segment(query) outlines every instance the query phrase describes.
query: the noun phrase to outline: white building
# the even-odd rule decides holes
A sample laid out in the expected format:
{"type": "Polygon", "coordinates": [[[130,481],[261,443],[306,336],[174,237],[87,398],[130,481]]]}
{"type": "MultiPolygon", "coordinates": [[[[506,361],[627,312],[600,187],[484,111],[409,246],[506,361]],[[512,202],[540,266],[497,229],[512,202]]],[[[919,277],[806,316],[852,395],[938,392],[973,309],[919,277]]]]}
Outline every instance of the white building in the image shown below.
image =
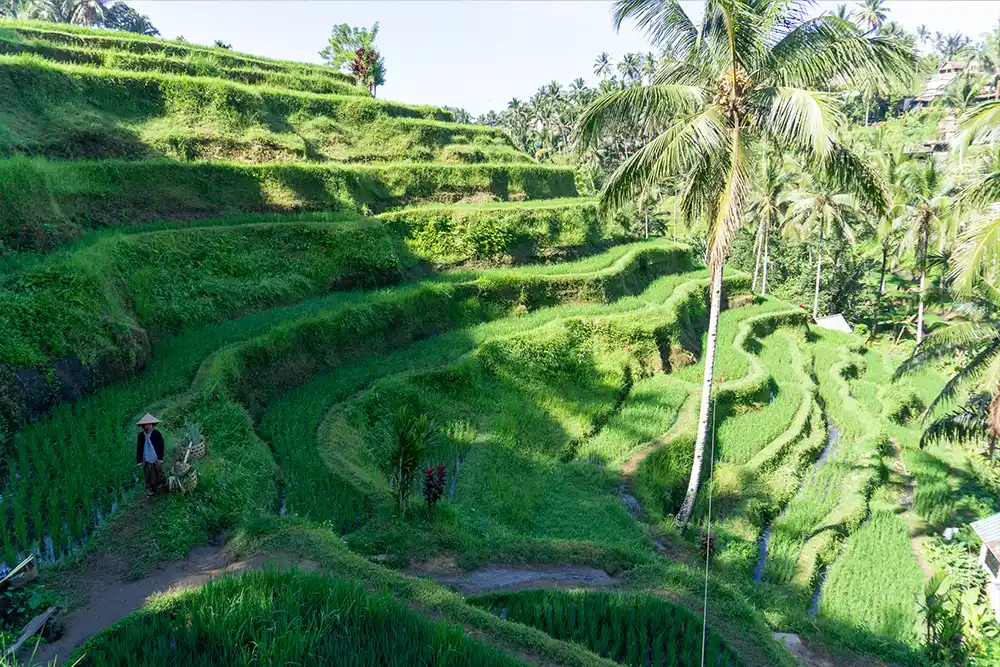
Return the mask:
{"type": "Polygon", "coordinates": [[[1000,514],[996,514],[972,523],[971,526],[983,542],[980,553],[980,564],[987,575],[988,583],[987,588],[989,600],[998,621],[1000,623],[1000,514]]]}

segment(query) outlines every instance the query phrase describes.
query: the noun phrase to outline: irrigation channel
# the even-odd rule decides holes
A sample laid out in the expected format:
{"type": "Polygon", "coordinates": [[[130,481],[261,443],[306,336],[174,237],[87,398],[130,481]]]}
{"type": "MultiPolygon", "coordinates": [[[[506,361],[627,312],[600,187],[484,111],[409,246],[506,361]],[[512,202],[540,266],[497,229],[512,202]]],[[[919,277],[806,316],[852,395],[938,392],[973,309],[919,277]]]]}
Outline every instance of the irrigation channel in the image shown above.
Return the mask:
{"type": "MultiPolygon", "coordinates": [[[[802,494],[813,482],[819,467],[835,453],[839,440],[840,430],[830,421],[828,427],[828,435],[826,443],[820,455],[812,467],[809,479],[800,486],[798,494],[802,494]]],[[[764,582],[764,574],[767,560],[769,543],[773,532],[773,522],[766,527],[761,536],[759,544],[758,561],[754,569],[753,578],[756,582],[764,582]]],[[[820,573],[811,608],[810,613],[815,616],[817,612],[820,595],[825,575],[825,568],[820,573]]],[[[787,513],[789,504],[787,505],[779,517],[787,513]]]]}

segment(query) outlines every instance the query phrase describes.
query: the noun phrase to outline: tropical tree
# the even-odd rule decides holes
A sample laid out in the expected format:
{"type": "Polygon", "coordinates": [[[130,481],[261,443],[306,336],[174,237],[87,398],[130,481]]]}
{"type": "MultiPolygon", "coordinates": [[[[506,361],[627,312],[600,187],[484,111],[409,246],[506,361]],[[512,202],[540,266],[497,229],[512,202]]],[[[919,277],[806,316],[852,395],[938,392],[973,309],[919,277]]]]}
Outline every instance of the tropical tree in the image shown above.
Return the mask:
{"type": "Polygon", "coordinates": [[[910,210],[910,224],[902,241],[901,248],[904,252],[912,254],[919,278],[917,325],[917,345],[922,344],[924,337],[924,320],[928,251],[931,238],[936,226],[941,224],[951,214],[952,200],[947,194],[948,186],[941,168],[935,161],[930,160],[923,162],[912,161],[906,164],[901,179],[902,185],[908,194],[910,210]]]}
{"type": "Polygon", "coordinates": [[[905,158],[901,152],[888,151],[880,153],[884,172],[891,197],[890,205],[883,216],[879,218],[875,230],[880,253],[880,272],[871,328],[869,336],[869,342],[873,341],[877,335],[880,325],[881,305],[886,289],[886,278],[892,258],[898,254],[900,244],[907,228],[909,210],[908,205],[908,198],[901,184],[901,166],[905,158]]]}
{"type": "Polygon", "coordinates": [[[679,58],[659,72],[655,85],[630,87],[601,97],[585,110],[579,124],[582,146],[598,145],[602,131],[626,123],[654,130],[652,137],[606,180],[599,200],[603,210],[625,207],[647,184],[683,178],[679,206],[687,219],[707,222],[707,251],[710,268],[710,308],[698,430],[687,494],[675,520],[682,527],[688,523],[698,491],[708,429],[724,265],[734,236],[744,222],[750,200],[752,174],[758,170],[759,148],[765,140],[770,150],[794,152],[807,167],[824,173],[845,192],[855,194],[875,215],[884,212],[885,198],[877,172],[864,160],[838,142],[836,131],[842,119],[836,96],[817,90],[835,79],[858,84],[874,79],[908,77],[916,57],[898,42],[862,37],[855,26],[829,15],[803,20],[808,3],[795,0],[706,0],[700,26],[696,26],[677,0],[617,0],[613,9],[616,27],[631,19],[647,32],[657,47],[667,47],[679,58]]]}
{"type": "Polygon", "coordinates": [[[916,35],[919,42],[920,46],[925,46],[931,39],[931,32],[925,24],[922,24],[917,27],[916,31],[916,35]]]}
{"type": "Polygon", "coordinates": [[[153,36],[159,36],[159,32],[151,22],[148,16],[139,13],[131,7],[122,2],[116,2],[105,12],[103,20],[103,27],[130,32],[142,35],[153,36]]]}
{"type": "Polygon", "coordinates": [[[953,108],[956,114],[964,114],[976,104],[980,94],[992,78],[988,75],[975,72],[964,72],[953,80],[944,90],[944,101],[953,108]]]}
{"type": "Polygon", "coordinates": [[[938,32],[935,38],[935,45],[942,60],[947,61],[951,60],[968,49],[971,41],[968,37],[958,32],[945,35],[938,32]]]}
{"type": "Polygon", "coordinates": [[[817,237],[815,256],[816,261],[816,274],[812,317],[815,319],[819,313],[819,299],[822,275],[824,237],[837,239],[839,248],[845,243],[853,243],[855,239],[854,228],[858,223],[858,202],[855,196],[842,191],[840,184],[827,177],[812,178],[804,175],[805,188],[787,194],[784,199],[787,205],[787,223],[798,231],[801,238],[817,237]]]}
{"type": "Polygon", "coordinates": [[[874,33],[878,32],[886,20],[889,10],[885,6],[885,0],[863,0],[854,14],[855,20],[863,27],[867,27],[869,33],[874,33]]]}
{"type": "Polygon", "coordinates": [[[964,317],[932,332],[897,372],[897,378],[939,360],[961,360],[958,369],[925,411],[926,415],[933,416],[939,408],[967,396],[963,403],[951,411],[939,416],[928,425],[921,440],[921,446],[928,442],[944,441],[972,444],[987,443],[986,456],[993,459],[1000,431],[1000,292],[995,285],[986,281],[977,281],[976,290],[954,308],[964,317]]]}
{"type": "Polygon", "coordinates": [[[642,60],[640,55],[635,53],[627,53],[618,64],[618,71],[621,76],[622,87],[634,85],[642,82],[642,60]]]}
{"type": "Polygon", "coordinates": [[[1000,22],[992,30],[984,35],[984,40],[982,46],[977,52],[977,58],[983,67],[984,70],[991,73],[994,93],[994,100],[1000,99],[1000,64],[1000,22]]]}
{"type": "Polygon", "coordinates": [[[755,239],[755,264],[752,288],[755,292],[760,277],[760,294],[766,296],[771,232],[778,230],[782,224],[785,189],[793,174],[797,172],[798,166],[786,163],[781,155],[770,155],[764,154],[762,158],[764,162],[761,181],[752,191],[747,210],[748,219],[751,223],[756,222],[757,228],[755,239]]]}
{"type": "Polygon", "coordinates": [[[377,87],[384,84],[386,71],[384,59],[375,47],[374,42],[378,35],[379,25],[377,21],[371,29],[352,27],[345,23],[333,27],[327,46],[318,53],[328,65],[337,69],[344,70],[353,75],[357,84],[365,86],[374,94],[377,87]]]}
{"type": "Polygon", "coordinates": [[[608,53],[606,52],[601,52],[595,61],[594,68],[593,70],[595,75],[601,78],[606,78],[613,72],[612,62],[608,53]]]}

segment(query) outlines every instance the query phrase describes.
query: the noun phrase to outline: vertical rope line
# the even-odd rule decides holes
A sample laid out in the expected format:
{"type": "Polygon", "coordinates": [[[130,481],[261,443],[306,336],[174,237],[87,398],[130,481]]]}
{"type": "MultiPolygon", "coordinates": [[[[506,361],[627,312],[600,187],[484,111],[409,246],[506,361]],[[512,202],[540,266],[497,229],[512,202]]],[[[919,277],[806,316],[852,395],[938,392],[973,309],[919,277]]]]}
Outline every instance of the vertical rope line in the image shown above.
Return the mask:
{"type": "Polygon", "coordinates": [[[712,401],[712,433],[710,459],[710,469],[709,492],[707,523],[707,532],[705,544],[705,576],[703,610],[703,629],[701,659],[701,667],[705,667],[707,628],[708,590],[709,584],[709,565],[711,553],[711,531],[712,499],[714,492],[714,458],[716,423],[717,394],[713,386],[712,401]]]}

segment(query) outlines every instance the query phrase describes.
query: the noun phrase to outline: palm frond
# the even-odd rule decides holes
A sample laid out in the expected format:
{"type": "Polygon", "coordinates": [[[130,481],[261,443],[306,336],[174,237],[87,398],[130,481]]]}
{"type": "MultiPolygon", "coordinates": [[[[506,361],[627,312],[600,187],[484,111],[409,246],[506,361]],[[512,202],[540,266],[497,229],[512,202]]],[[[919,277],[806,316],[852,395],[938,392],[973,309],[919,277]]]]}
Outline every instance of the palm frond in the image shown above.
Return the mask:
{"type": "Polygon", "coordinates": [[[830,152],[825,164],[827,175],[837,183],[841,189],[857,196],[859,204],[871,214],[877,217],[885,215],[888,209],[889,197],[882,173],[876,166],[837,142],[832,142],[830,152]]]}
{"type": "Polygon", "coordinates": [[[714,266],[722,266],[731,247],[732,241],[742,224],[742,211],[750,183],[750,173],[747,156],[744,149],[741,127],[737,126],[731,129],[730,163],[724,187],[720,195],[715,217],[709,233],[708,242],[710,260],[714,266]]]}
{"type": "Polygon", "coordinates": [[[946,383],[937,396],[926,409],[925,414],[932,415],[938,406],[954,400],[961,390],[965,388],[978,386],[991,366],[995,364],[1000,353],[1000,340],[994,340],[983,349],[968,362],[946,383]]]}
{"type": "Polygon", "coordinates": [[[1000,256],[1000,217],[984,217],[979,220],[959,237],[956,251],[953,256],[953,267],[950,276],[956,289],[962,293],[967,293],[981,287],[981,279],[984,267],[988,266],[1000,256]]]}
{"type": "Polygon", "coordinates": [[[972,108],[963,115],[960,121],[963,131],[959,138],[960,144],[966,146],[972,143],[981,142],[991,142],[1000,137],[1000,100],[991,100],[972,108]]]}
{"type": "Polygon", "coordinates": [[[757,125],[768,134],[771,141],[782,147],[807,154],[813,159],[824,161],[828,158],[833,142],[833,129],[841,123],[843,118],[832,95],[821,92],[789,87],[758,90],[752,97],[753,106],[767,116],[757,119],[757,125]]]}
{"type": "Polygon", "coordinates": [[[610,128],[622,123],[632,127],[653,123],[668,124],[675,116],[690,114],[703,105],[705,97],[702,87],[664,84],[660,85],[630,87],[603,95],[585,108],[578,119],[578,141],[582,147],[593,147],[597,144],[602,134],[610,128]]]}
{"type": "Polygon", "coordinates": [[[694,55],[700,32],[677,0],[616,0],[612,12],[615,29],[619,31],[625,20],[633,20],[638,28],[646,33],[653,44],[679,54],[686,58],[694,55]]]}
{"type": "Polygon", "coordinates": [[[767,80],[777,86],[805,87],[826,86],[837,83],[856,90],[872,87],[885,88],[898,83],[909,83],[914,74],[916,59],[913,49],[896,40],[866,37],[849,21],[826,15],[802,23],[787,34],[772,47],[764,64],[767,80]]]}
{"type": "Polygon", "coordinates": [[[599,205],[602,211],[614,211],[624,206],[641,191],[644,184],[687,173],[693,169],[699,161],[708,158],[718,160],[721,152],[726,149],[727,130],[726,121],[714,106],[708,106],[700,113],[679,120],[643,147],[619,166],[606,182],[600,194],[599,205]]]}
{"type": "Polygon", "coordinates": [[[989,408],[991,399],[988,393],[978,393],[971,396],[964,405],[934,420],[925,430],[920,440],[920,447],[924,448],[926,444],[938,442],[953,442],[961,444],[973,444],[988,438],[990,433],[990,427],[989,408]]]}

